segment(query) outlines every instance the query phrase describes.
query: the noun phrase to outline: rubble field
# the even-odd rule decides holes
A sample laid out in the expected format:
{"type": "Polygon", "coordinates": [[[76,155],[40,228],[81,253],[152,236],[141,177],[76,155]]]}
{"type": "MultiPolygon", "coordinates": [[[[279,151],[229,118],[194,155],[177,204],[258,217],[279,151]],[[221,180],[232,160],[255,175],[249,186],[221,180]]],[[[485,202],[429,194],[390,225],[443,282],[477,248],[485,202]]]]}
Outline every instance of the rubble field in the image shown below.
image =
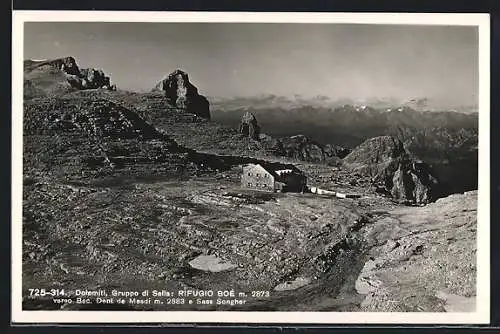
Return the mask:
{"type": "MultiPolygon", "coordinates": [[[[109,187],[78,186],[32,180],[24,185],[23,254],[23,284],[25,288],[44,285],[68,290],[77,289],[164,290],[202,290],[269,291],[269,297],[248,299],[245,305],[176,305],[135,306],[140,309],[241,309],[245,310],[426,311],[446,311],[444,293],[473,298],[475,283],[475,248],[470,245],[474,239],[474,195],[468,195],[461,201],[468,203],[467,210],[452,203],[461,196],[442,200],[427,207],[399,207],[383,199],[368,198],[354,199],[340,199],[312,194],[278,194],[242,190],[234,180],[222,179],[215,184],[208,178],[188,181],[133,182],[109,187]],[[212,261],[223,270],[210,270],[212,261]]],[[[34,300],[25,295],[24,305],[26,309],[44,308],[50,300],[34,300]]],[[[62,308],[77,309],[85,306],[72,304],[62,308]]]]}

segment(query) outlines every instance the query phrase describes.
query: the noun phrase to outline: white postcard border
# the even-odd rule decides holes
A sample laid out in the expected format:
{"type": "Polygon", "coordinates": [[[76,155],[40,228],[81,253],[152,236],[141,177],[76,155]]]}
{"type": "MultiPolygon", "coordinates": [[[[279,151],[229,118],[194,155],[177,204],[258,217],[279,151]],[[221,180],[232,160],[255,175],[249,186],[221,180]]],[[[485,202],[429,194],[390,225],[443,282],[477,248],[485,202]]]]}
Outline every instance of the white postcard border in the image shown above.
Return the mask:
{"type": "Polygon", "coordinates": [[[118,11],[13,11],[12,18],[12,90],[12,202],[11,223],[12,259],[11,314],[13,323],[226,323],[327,324],[489,324],[490,312],[490,179],[490,119],[490,14],[420,13],[289,13],[213,12],[140,12],[118,11]],[[479,160],[477,250],[477,283],[476,312],[457,313],[333,312],[264,312],[214,311],[22,311],[22,163],[23,141],[22,137],[23,93],[23,27],[25,22],[179,22],[274,23],[317,23],[423,25],[478,26],[479,34],[479,160]]]}

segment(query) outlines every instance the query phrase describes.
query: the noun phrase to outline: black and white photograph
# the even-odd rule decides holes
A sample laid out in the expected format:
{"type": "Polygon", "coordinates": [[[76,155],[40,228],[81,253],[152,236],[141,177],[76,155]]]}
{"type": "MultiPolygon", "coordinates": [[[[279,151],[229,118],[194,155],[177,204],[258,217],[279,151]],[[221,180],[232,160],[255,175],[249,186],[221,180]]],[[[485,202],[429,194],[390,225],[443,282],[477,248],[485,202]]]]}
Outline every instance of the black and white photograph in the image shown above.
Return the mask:
{"type": "Polygon", "coordinates": [[[229,13],[184,15],[138,13],[127,20],[127,14],[109,13],[19,13],[13,58],[13,237],[13,309],[23,319],[58,322],[62,310],[69,322],[108,320],[118,314],[121,321],[187,321],[192,313],[196,322],[259,322],[259,316],[269,322],[392,322],[408,314],[414,322],[484,322],[489,320],[489,221],[488,172],[489,56],[489,17],[481,14],[369,15],[276,14],[275,21],[266,15],[229,13]]]}

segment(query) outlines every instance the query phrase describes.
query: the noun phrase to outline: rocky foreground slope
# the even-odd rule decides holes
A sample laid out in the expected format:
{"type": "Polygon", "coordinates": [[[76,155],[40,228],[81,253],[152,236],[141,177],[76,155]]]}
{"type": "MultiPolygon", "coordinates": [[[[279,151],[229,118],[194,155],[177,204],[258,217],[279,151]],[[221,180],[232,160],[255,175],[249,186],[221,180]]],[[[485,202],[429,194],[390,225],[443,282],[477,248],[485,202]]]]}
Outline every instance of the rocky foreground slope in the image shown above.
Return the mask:
{"type": "MultiPolygon", "coordinates": [[[[248,122],[244,117],[238,129],[231,129],[188,112],[181,108],[175,108],[158,93],[141,94],[135,93],[117,95],[113,92],[98,92],[102,97],[112,99],[136,111],[150,123],[169,134],[178,142],[185,146],[203,152],[226,155],[247,156],[259,159],[278,160],[289,163],[308,162],[336,166],[344,165],[346,169],[358,174],[359,178],[368,177],[370,181],[366,184],[371,188],[377,186],[385,194],[408,204],[425,204],[433,201],[441,195],[439,182],[427,165],[412,158],[400,141],[392,137],[378,137],[367,141],[349,154],[350,150],[334,145],[322,145],[303,135],[297,135],[289,137],[276,138],[260,133],[259,138],[251,138],[247,129],[251,129],[247,123],[251,123],[253,128],[260,130],[256,118],[248,114],[248,122]]],[[[93,92],[76,92],[76,96],[90,96],[93,92]]]]}
{"type": "Polygon", "coordinates": [[[156,85],[153,90],[163,92],[165,96],[170,108],[177,108],[206,119],[210,119],[209,101],[202,95],[198,94],[198,90],[189,80],[188,74],[180,70],[176,70],[170,74],[156,85]]]}
{"type": "Polygon", "coordinates": [[[423,208],[415,208],[401,207],[380,213],[380,217],[367,234],[367,238],[373,240],[376,246],[370,250],[370,260],[366,262],[356,283],[356,290],[367,296],[361,304],[361,309],[365,311],[429,311],[470,312],[475,310],[476,281],[477,219],[477,190],[463,194],[457,194],[442,198],[423,208]]]}

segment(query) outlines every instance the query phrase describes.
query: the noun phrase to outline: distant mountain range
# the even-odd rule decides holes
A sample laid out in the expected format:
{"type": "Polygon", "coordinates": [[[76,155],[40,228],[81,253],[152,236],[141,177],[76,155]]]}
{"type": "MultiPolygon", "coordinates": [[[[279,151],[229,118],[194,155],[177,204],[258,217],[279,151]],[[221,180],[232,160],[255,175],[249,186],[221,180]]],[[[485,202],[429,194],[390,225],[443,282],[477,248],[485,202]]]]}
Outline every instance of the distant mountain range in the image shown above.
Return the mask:
{"type": "Polygon", "coordinates": [[[271,94],[260,94],[255,96],[219,97],[212,96],[208,98],[213,109],[245,109],[250,108],[255,109],[278,108],[288,109],[304,107],[325,108],[336,108],[346,106],[351,106],[358,110],[363,110],[368,107],[385,111],[389,111],[404,108],[410,108],[419,111],[450,111],[464,113],[478,113],[478,106],[474,104],[462,104],[425,97],[417,97],[404,99],[400,99],[389,97],[370,97],[363,99],[340,98],[334,99],[324,95],[310,96],[306,96],[298,94],[291,96],[282,96],[271,94]]]}

